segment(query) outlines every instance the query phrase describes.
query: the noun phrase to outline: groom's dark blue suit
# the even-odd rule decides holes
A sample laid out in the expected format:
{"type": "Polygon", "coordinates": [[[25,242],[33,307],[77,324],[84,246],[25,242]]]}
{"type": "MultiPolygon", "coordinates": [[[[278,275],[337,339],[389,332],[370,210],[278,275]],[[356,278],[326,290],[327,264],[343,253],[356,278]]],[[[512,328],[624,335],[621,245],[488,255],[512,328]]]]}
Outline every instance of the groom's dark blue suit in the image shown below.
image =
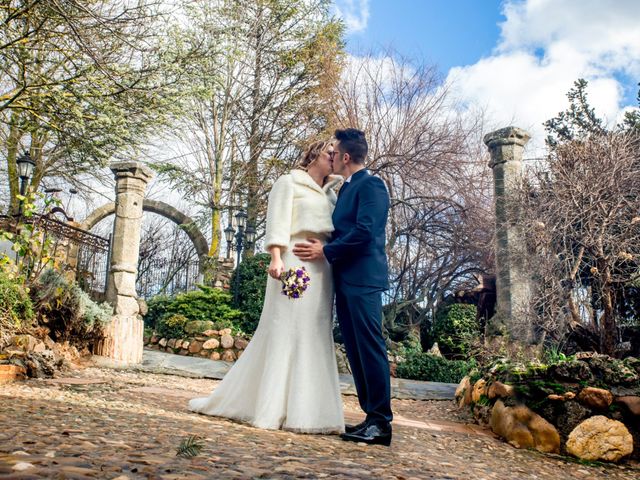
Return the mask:
{"type": "Polygon", "coordinates": [[[386,347],[382,331],[382,315],[381,292],[389,288],[387,260],[385,250],[385,229],[390,201],[388,193],[382,180],[369,174],[367,170],[359,170],[341,189],[333,215],[334,230],[331,241],[324,246],[324,255],[332,265],[336,292],[336,309],[346,351],[352,371],[361,407],[367,414],[367,420],[383,423],[389,422],[393,419],[390,404],[390,378],[386,347]]]}

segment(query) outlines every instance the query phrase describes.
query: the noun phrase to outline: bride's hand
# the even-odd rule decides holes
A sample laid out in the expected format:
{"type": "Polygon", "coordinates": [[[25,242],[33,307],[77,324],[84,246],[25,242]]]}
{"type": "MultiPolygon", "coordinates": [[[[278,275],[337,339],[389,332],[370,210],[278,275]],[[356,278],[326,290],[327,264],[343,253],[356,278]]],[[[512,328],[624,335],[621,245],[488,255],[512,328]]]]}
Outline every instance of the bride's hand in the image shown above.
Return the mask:
{"type": "Polygon", "coordinates": [[[278,259],[272,259],[269,266],[268,270],[268,274],[273,278],[278,280],[284,271],[284,265],[281,259],[277,258],[278,259]]]}

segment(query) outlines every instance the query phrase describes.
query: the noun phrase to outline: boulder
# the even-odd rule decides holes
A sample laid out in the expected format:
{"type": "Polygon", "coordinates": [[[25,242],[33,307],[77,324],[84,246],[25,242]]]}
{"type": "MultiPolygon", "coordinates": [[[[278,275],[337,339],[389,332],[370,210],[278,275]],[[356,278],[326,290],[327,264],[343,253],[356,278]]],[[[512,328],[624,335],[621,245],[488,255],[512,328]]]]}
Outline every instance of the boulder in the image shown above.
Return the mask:
{"type": "Polygon", "coordinates": [[[624,424],[601,415],[597,415],[589,418],[578,425],[569,435],[566,445],[567,452],[579,458],[591,461],[602,460],[616,462],[633,452],[633,438],[624,424]]]}
{"type": "Polygon", "coordinates": [[[176,348],[176,345],[177,339],[169,339],[167,343],[167,347],[172,348],[176,348]]]}
{"type": "Polygon", "coordinates": [[[221,359],[222,361],[229,362],[233,362],[236,360],[236,356],[234,352],[231,350],[225,350],[222,354],[221,359]]]}
{"type": "Polygon", "coordinates": [[[486,396],[487,392],[487,387],[485,379],[479,379],[474,385],[472,391],[472,403],[478,403],[483,396],[486,396]]]}
{"type": "Polygon", "coordinates": [[[219,335],[219,331],[210,329],[203,332],[201,333],[205,336],[210,337],[219,335]]]}
{"type": "Polygon", "coordinates": [[[495,381],[490,384],[488,388],[487,393],[488,398],[492,400],[496,398],[507,398],[513,396],[515,392],[515,390],[513,386],[503,383],[499,381],[495,381]]]}
{"type": "Polygon", "coordinates": [[[245,339],[241,337],[237,337],[234,343],[234,347],[239,350],[243,350],[247,347],[249,342],[245,339]]]}
{"type": "Polygon", "coordinates": [[[0,384],[12,382],[18,380],[22,380],[26,379],[26,375],[27,371],[25,367],[16,365],[8,364],[0,364],[0,384]]]}
{"type": "Polygon", "coordinates": [[[436,341],[433,345],[426,353],[430,355],[439,357],[443,357],[443,355],[442,355],[437,342],[436,341]]]}
{"type": "Polygon", "coordinates": [[[540,413],[543,417],[554,425],[561,435],[561,438],[566,439],[569,434],[579,423],[593,415],[593,412],[580,403],[574,400],[568,400],[563,400],[550,402],[545,405],[540,413]]]}
{"type": "Polygon", "coordinates": [[[191,342],[188,348],[188,351],[193,354],[194,353],[198,353],[202,350],[203,346],[203,343],[198,341],[194,341],[192,342],[191,342]]]}
{"type": "Polygon", "coordinates": [[[512,407],[506,407],[501,399],[495,403],[491,414],[490,425],[493,432],[505,439],[516,448],[534,448],[539,451],[549,453],[558,453],[560,449],[560,435],[553,425],[524,405],[512,407]]]}
{"type": "Polygon", "coordinates": [[[572,382],[583,381],[589,381],[593,380],[593,375],[586,361],[576,360],[574,361],[561,362],[550,366],[548,370],[549,374],[554,378],[564,381],[572,382]]]}
{"type": "Polygon", "coordinates": [[[457,399],[459,407],[462,407],[471,404],[472,396],[472,388],[469,376],[465,376],[461,381],[457,388],[455,392],[455,398],[457,399]]]}
{"type": "Polygon", "coordinates": [[[234,340],[232,336],[228,334],[224,334],[221,338],[221,344],[223,348],[228,349],[232,348],[234,345],[234,340]]]}
{"type": "Polygon", "coordinates": [[[167,346],[167,340],[166,338],[162,338],[158,343],[162,348],[163,346],[163,348],[167,346]]]}
{"type": "Polygon", "coordinates": [[[577,398],[580,402],[589,407],[602,410],[607,409],[613,402],[613,397],[612,393],[604,389],[592,387],[585,387],[580,392],[577,398]]]}
{"type": "Polygon", "coordinates": [[[184,352],[188,351],[189,345],[190,347],[190,342],[187,340],[183,340],[181,347],[181,348],[186,351],[184,352]]]}
{"type": "Polygon", "coordinates": [[[220,336],[227,335],[231,335],[232,331],[232,329],[230,328],[226,328],[218,331],[220,336]]]}
{"type": "Polygon", "coordinates": [[[620,404],[624,405],[629,412],[630,413],[635,416],[640,417],[640,396],[620,396],[622,397],[617,397],[615,401],[620,404]]]}
{"type": "Polygon", "coordinates": [[[159,342],[160,338],[156,335],[152,335],[150,339],[150,343],[153,344],[157,344],[159,342]]]}
{"type": "Polygon", "coordinates": [[[33,351],[36,346],[39,342],[36,338],[30,335],[25,334],[23,335],[15,335],[11,340],[11,345],[18,348],[24,350],[22,351],[28,352],[33,351]]]}
{"type": "Polygon", "coordinates": [[[215,352],[211,353],[211,354],[209,358],[212,360],[216,360],[214,361],[220,360],[221,356],[219,352],[215,352]]]}
{"type": "Polygon", "coordinates": [[[220,341],[215,338],[211,338],[206,341],[205,341],[203,345],[203,349],[208,349],[206,350],[214,349],[218,348],[220,345],[220,341]]]}
{"type": "Polygon", "coordinates": [[[196,335],[204,332],[208,330],[212,329],[213,325],[214,325],[212,321],[204,320],[193,320],[195,321],[190,321],[185,324],[184,331],[189,334],[196,335]]]}

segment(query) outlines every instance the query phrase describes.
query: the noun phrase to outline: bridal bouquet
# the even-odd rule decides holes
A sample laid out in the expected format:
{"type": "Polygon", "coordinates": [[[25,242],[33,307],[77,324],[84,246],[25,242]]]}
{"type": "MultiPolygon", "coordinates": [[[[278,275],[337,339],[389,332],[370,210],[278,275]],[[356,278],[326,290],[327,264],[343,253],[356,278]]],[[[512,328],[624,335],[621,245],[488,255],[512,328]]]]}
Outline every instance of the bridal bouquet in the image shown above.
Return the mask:
{"type": "Polygon", "coordinates": [[[281,293],[287,296],[291,299],[295,299],[300,298],[310,285],[310,277],[305,267],[302,266],[297,268],[292,268],[282,273],[281,277],[282,285],[281,293]]]}

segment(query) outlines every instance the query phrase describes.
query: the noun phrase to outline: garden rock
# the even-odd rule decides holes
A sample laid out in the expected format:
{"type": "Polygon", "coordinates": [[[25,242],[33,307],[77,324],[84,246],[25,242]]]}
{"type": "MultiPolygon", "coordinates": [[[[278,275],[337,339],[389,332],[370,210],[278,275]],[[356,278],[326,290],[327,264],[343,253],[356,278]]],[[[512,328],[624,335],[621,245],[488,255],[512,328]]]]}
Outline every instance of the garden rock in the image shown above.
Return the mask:
{"type": "Polygon", "coordinates": [[[438,344],[436,341],[431,348],[425,353],[427,353],[431,355],[439,357],[443,357],[443,356],[438,346],[438,344]]]}
{"type": "Polygon", "coordinates": [[[22,366],[10,364],[0,364],[0,384],[8,383],[13,381],[26,379],[26,367],[22,366]]]}
{"type": "Polygon", "coordinates": [[[489,399],[502,398],[506,398],[510,397],[514,395],[514,387],[510,385],[503,383],[499,381],[493,381],[489,386],[487,391],[487,395],[489,399]]]}
{"type": "Polygon", "coordinates": [[[203,343],[203,349],[214,349],[218,348],[220,344],[219,340],[215,338],[212,338],[203,343]]]}
{"type": "Polygon", "coordinates": [[[562,362],[558,364],[550,366],[549,370],[552,377],[562,380],[573,382],[580,381],[588,381],[593,380],[593,374],[592,374],[588,364],[583,361],[578,360],[571,362],[562,362]]]}
{"type": "Polygon", "coordinates": [[[228,349],[232,348],[234,344],[234,340],[232,336],[229,334],[223,334],[221,338],[221,344],[223,348],[228,349]]]}
{"type": "Polygon", "coordinates": [[[585,387],[578,395],[578,400],[589,407],[603,410],[609,407],[613,401],[613,395],[608,390],[592,387],[585,387]]]}
{"type": "Polygon", "coordinates": [[[640,376],[636,370],[630,367],[625,363],[619,360],[615,360],[608,356],[591,353],[592,354],[582,356],[583,361],[587,363],[594,376],[598,378],[604,383],[608,385],[630,385],[640,381],[640,376]]]}
{"type": "Polygon", "coordinates": [[[191,342],[188,348],[189,352],[192,353],[197,353],[201,351],[203,347],[203,343],[198,341],[193,341],[195,342],[191,342]]]}
{"type": "Polygon", "coordinates": [[[479,402],[481,398],[487,394],[487,389],[486,382],[484,379],[480,379],[473,385],[472,396],[472,402],[475,403],[479,402]]]}
{"type": "Polygon", "coordinates": [[[592,461],[601,460],[616,462],[633,452],[633,438],[623,423],[600,415],[587,419],[575,428],[570,434],[566,444],[567,452],[579,458],[592,461]]]}
{"type": "Polygon", "coordinates": [[[239,350],[244,350],[248,346],[248,342],[247,340],[240,337],[236,338],[234,343],[234,347],[239,350]]]}
{"type": "Polygon", "coordinates": [[[15,335],[11,340],[11,345],[18,348],[24,350],[22,351],[28,352],[33,351],[36,346],[40,342],[36,338],[30,335],[15,335]]]}
{"type": "Polygon", "coordinates": [[[493,432],[505,439],[516,448],[534,448],[539,451],[549,453],[558,453],[560,449],[560,436],[553,425],[524,405],[512,407],[506,407],[502,401],[498,399],[493,408],[490,423],[493,432]]]}
{"type": "Polygon", "coordinates": [[[210,337],[219,335],[219,331],[210,329],[203,332],[201,333],[205,336],[210,337]]]}
{"type": "Polygon", "coordinates": [[[209,358],[212,360],[216,360],[214,361],[220,360],[221,356],[219,352],[213,352],[210,356],[209,358]]]}
{"type": "Polygon", "coordinates": [[[225,350],[222,354],[221,359],[222,361],[229,362],[233,362],[236,360],[236,356],[232,350],[225,350]]]}
{"type": "Polygon", "coordinates": [[[630,413],[635,416],[640,417],[640,396],[622,396],[616,398],[616,403],[623,404],[630,413]]]}
{"type": "Polygon", "coordinates": [[[165,338],[163,338],[158,342],[160,346],[164,348],[165,347],[167,346],[167,339],[165,338]]]}
{"type": "Polygon", "coordinates": [[[226,328],[219,331],[219,335],[223,336],[226,335],[231,335],[232,331],[231,328],[226,328]]]}
{"type": "Polygon", "coordinates": [[[591,416],[593,412],[577,401],[569,400],[568,401],[554,402],[546,406],[541,412],[542,416],[556,426],[562,438],[566,439],[570,432],[580,423],[591,416]]]}
{"type": "Polygon", "coordinates": [[[472,394],[472,389],[470,379],[471,377],[465,376],[461,381],[457,388],[455,392],[455,397],[457,400],[460,407],[466,406],[471,404],[472,394]]]}
{"type": "Polygon", "coordinates": [[[214,325],[212,321],[206,320],[193,320],[195,321],[190,321],[185,324],[184,329],[186,333],[194,335],[199,334],[208,330],[211,330],[214,325]]]}

